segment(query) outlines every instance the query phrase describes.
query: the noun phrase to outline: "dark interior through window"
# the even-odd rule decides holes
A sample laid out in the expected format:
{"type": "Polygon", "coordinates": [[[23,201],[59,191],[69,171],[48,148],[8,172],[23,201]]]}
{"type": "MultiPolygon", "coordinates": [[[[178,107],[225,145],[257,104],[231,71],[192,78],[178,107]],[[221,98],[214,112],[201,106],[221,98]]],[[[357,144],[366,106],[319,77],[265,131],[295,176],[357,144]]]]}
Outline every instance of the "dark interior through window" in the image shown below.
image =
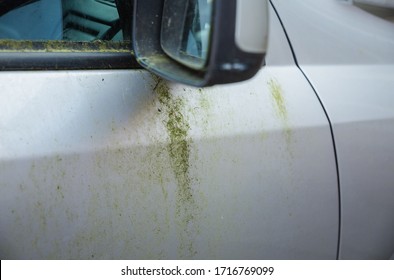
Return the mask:
{"type": "Polygon", "coordinates": [[[132,0],[0,0],[0,39],[17,40],[29,40],[33,41],[52,40],[74,41],[81,42],[101,40],[108,41],[129,41],[131,36],[131,22],[132,0]]]}

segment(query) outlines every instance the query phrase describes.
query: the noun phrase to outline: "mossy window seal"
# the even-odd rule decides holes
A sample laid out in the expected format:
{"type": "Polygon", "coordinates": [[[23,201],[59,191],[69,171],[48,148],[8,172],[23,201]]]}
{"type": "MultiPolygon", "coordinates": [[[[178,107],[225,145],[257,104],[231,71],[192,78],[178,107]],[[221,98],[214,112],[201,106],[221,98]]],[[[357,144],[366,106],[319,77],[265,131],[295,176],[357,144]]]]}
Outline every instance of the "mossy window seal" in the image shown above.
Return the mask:
{"type": "Polygon", "coordinates": [[[103,41],[82,42],[60,41],[38,41],[0,40],[0,70],[4,71],[21,70],[67,70],[90,69],[135,69],[140,68],[133,55],[131,49],[131,43],[127,41],[123,42],[103,41]]]}

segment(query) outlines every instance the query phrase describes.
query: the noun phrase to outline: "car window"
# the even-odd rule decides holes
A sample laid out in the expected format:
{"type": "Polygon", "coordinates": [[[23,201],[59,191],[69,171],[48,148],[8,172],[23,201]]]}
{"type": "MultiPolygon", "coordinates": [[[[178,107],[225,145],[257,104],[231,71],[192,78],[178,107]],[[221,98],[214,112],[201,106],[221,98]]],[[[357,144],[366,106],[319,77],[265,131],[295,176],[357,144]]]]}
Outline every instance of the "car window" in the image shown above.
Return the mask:
{"type": "Polygon", "coordinates": [[[129,68],[136,65],[135,61],[131,61],[131,34],[132,0],[0,0],[0,70],[31,69],[65,69],[76,68],[80,69],[91,68],[129,68]],[[106,53],[106,57],[95,58],[91,53],[100,54],[106,53]],[[80,53],[90,53],[88,57],[82,57],[80,53]],[[69,53],[66,57],[65,53],[69,53]]]}
{"type": "Polygon", "coordinates": [[[126,13],[121,9],[126,9],[132,5],[126,5],[124,4],[131,1],[119,0],[0,0],[0,39],[23,40],[55,40],[78,41],[87,41],[102,40],[117,41],[128,40],[131,32],[125,33],[122,27],[126,26],[124,22],[126,18],[122,18],[118,15],[126,13]]]}

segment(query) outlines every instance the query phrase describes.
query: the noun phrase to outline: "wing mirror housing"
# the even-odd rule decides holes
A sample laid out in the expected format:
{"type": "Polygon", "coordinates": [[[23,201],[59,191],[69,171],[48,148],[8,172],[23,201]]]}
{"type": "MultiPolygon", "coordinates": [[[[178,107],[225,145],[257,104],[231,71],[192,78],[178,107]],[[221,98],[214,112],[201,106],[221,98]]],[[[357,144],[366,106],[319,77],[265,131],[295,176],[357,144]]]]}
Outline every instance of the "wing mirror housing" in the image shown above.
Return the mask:
{"type": "Polygon", "coordinates": [[[244,81],[254,76],[264,63],[268,37],[268,0],[134,0],[133,42],[133,52],[140,65],[165,79],[199,87],[244,81]]]}

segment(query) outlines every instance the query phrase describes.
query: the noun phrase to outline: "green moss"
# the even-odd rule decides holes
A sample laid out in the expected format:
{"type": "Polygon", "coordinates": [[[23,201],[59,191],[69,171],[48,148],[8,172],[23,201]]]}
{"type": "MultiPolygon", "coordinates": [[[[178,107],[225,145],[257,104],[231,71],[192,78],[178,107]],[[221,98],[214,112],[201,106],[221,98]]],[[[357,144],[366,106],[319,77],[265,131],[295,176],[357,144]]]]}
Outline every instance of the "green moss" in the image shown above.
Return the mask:
{"type": "Polygon", "coordinates": [[[10,40],[0,40],[0,52],[126,52],[130,52],[131,47],[130,42],[124,42],[102,41],[98,40],[89,42],[59,41],[50,40],[44,41],[15,40],[10,40]]]}
{"type": "Polygon", "coordinates": [[[268,83],[271,95],[273,98],[276,108],[278,114],[283,120],[287,120],[288,119],[288,115],[287,110],[283,96],[283,91],[279,83],[275,80],[271,79],[268,83]]]}
{"type": "Polygon", "coordinates": [[[208,99],[206,94],[204,94],[204,92],[201,88],[199,89],[198,90],[200,94],[201,94],[199,100],[199,106],[204,112],[208,112],[211,108],[211,105],[209,100],[208,99]]]}
{"type": "Polygon", "coordinates": [[[278,116],[281,120],[284,126],[284,133],[285,135],[288,148],[291,146],[292,131],[289,124],[288,112],[283,94],[283,90],[281,86],[278,81],[274,79],[270,79],[267,83],[271,94],[276,112],[278,116]]]}
{"type": "Polygon", "coordinates": [[[190,175],[190,160],[191,140],[189,134],[190,127],[187,119],[182,112],[184,108],[184,102],[181,98],[172,96],[168,84],[160,78],[153,76],[155,83],[154,90],[163,109],[166,114],[165,124],[169,139],[169,143],[167,148],[170,156],[170,162],[177,181],[175,212],[179,238],[180,239],[179,248],[179,254],[184,258],[193,257],[196,252],[193,243],[193,237],[197,231],[196,228],[197,224],[196,217],[198,213],[198,209],[191,185],[192,181],[190,175]]]}

